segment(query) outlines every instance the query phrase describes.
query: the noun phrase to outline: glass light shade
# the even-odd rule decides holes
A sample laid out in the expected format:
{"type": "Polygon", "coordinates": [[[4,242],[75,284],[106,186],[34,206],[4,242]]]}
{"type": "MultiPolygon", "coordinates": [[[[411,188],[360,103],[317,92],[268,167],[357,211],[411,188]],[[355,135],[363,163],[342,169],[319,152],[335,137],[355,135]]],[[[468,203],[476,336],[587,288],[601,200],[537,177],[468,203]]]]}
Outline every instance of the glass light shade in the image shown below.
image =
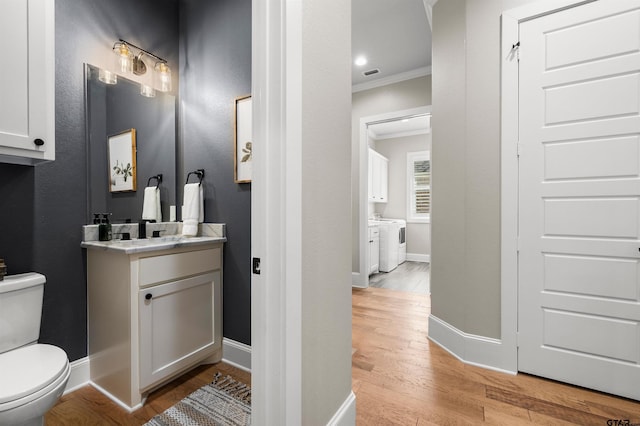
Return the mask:
{"type": "Polygon", "coordinates": [[[140,87],[140,94],[143,96],[151,98],[155,97],[156,93],[155,89],[154,88],[150,86],[145,84],[141,84],[140,87]]]}
{"type": "Polygon", "coordinates": [[[99,77],[98,75],[99,80],[107,84],[117,84],[117,75],[113,72],[107,70],[101,69],[99,69],[99,77]]]}
{"type": "Polygon", "coordinates": [[[116,55],[116,69],[118,73],[123,74],[127,74],[132,72],[133,66],[133,54],[129,48],[125,43],[121,43],[116,45],[113,50],[116,55]]]}
{"type": "Polygon", "coordinates": [[[172,84],[171,71],[167,64],[163,62],[157,62],[154,68],[155,72],[155,76],[156,82],[155,87],[159,90],[163,92],[169,92],[172,88],[172,84]]]}

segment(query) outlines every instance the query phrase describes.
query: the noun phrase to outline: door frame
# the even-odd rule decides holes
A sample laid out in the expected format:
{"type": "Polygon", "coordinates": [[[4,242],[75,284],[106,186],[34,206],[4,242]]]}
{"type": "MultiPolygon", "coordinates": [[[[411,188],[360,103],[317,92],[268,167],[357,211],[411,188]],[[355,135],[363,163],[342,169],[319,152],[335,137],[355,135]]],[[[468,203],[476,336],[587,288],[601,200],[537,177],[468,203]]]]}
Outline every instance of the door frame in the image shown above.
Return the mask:
{"type": "Polygon", "coordinates": [[[254,160],[252,181],[251,258],[261,258],[259,274],[251,273],[251,323],[252,425],[296,425],[302,422],[302,346],[301,243],[301,229],[302,181],[301,154],[302,64],[302,2],[284,0],[252,0],[252,98],[253,102],[252,129],[254,141],[254,160]]]}
{"type": "Polygon", "coordinates": [[[367,288],[369,285],[369,265],[367,253],[368,241],[368,208],[369,204],[368,197],[368,134],[367,129],[368,125],[380,122],[396,120],[419,115],[431,114],[431,105],[389,112],[360,118],[358,131],[359,137],[358,148],[359,166],[358,211],[359,225],[358,234],[359,248],[358,252],[359,258],[359,272],[352,272],[352,287],[367,288]]]}
{"type": "Polygon", "coordinates": [[[518,318],[518,225],[519,214],[518,205],[519,168],[518,161],[519,115],[519,71],[517,57],[518,53],[514,46],[519,40],[519,23],[599,0],[542,0],[503,12],[501,19],[501,55],[502,59],[501,74],[501,339],[504,350],[501,368],[514,372],[518,370],[517,348],[518,318]]]}

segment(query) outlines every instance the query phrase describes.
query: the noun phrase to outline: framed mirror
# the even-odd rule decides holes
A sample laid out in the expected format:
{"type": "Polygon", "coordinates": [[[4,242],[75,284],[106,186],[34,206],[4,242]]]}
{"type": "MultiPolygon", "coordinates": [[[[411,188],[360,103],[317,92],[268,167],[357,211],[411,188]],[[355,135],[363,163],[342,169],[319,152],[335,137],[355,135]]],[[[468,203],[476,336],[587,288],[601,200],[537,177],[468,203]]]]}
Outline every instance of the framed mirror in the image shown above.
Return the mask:
{"type": "Polygon", "coordinates": [[[176,179],[176,104],[174,95],[157,91],[154,97],[141,96],[139,83],[117,76],[117,84],[107,84],[99,80],[99,68],[86,64],[85,69],[86,84],[85,99],[87,153],[87,184],[88,188],[87,223],[91,221],[94,213],[111,213],[115,223],[130,220],[135,223],[141,219],[145,189],[138,184],[146,185],[150,177],[163,174],[162,182],[159,186],[162,217],[168,219],[170,215],[170,206],[176,205],[177,184],[176,179]],[[131,166],[127,172],[128,157],[112,157],[113,153],[121,151],[125,155],[130,152],[131,166]],[[120,167],[121,171],[116,170],[114,177],[114,167],[120,167]],[[111,179],[115,177],[115,186],[111,179]],[[123,181],[126,173],[127,181],[123,181]]]}

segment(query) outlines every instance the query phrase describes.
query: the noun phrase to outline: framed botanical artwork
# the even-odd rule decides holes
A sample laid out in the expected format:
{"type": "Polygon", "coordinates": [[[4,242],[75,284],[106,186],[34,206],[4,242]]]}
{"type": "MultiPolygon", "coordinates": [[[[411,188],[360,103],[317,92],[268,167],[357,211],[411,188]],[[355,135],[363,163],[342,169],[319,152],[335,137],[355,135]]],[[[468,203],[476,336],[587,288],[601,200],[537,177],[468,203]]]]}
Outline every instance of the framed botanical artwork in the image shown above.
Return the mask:
{"type": "Polygon", "coordinates": [[[237,183],[250,183],[252,178],[252,104],[251,95],[236,98],[235,105],[234,142],[234,181],[237,183]]]}
{"type": "Polygon", "coordinates": [[[136,129],[130,129],[108,137],[108,156],[109,188],[110,192],[123,192],[136,191],[137,187],[136,166],[136,157],[137,153],[136,146],[136,129]]]}

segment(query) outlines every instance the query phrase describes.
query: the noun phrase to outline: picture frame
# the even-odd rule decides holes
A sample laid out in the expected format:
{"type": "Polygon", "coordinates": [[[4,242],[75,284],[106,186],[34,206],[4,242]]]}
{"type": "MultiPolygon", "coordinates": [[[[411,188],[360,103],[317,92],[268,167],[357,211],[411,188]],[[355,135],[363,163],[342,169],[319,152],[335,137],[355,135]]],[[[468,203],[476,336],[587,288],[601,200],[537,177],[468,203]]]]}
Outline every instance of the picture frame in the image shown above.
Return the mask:
{"type": "Polygon", "coordinates": [[[137,190],[137,176],[136,159],[137,155],[136,140],[136,130],[133,128],[108,137],[108,160],[109,192],[133,192],[137,190]]]}
{"type": "Polygon", "coordinates": [[[251,95],[248,95],[235,98],[234,133],[234,183],[250,183],[252,179],[252,147],[253,143],[252,132],[252,102],[251,95]]]}

